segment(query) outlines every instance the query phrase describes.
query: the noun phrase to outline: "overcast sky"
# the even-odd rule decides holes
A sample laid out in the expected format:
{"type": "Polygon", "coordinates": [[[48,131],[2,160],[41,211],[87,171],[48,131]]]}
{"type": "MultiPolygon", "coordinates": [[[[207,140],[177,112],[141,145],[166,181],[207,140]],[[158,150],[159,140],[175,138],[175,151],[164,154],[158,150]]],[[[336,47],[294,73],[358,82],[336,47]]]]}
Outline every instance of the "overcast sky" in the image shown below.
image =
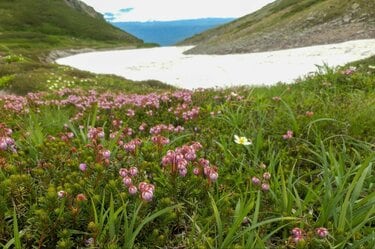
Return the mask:
{"type": "Polygon", "coordinates": [[[213,17],[239,17],[250,13],[275,0],[81,0],[103,14],[107,13],[106,17],[112,19],[112,21],[152,21],[156,20],[161,21],[172,20],[191,19],[213,17]]]}

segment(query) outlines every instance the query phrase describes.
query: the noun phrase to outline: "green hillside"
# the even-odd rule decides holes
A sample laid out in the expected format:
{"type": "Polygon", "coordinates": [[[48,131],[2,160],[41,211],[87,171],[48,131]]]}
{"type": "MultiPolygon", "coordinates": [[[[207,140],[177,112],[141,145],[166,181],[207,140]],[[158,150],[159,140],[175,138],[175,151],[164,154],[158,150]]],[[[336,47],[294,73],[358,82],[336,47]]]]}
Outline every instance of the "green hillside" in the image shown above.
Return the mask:
{"type": "Polygon", "coordinates": [[[105,41],[105,40],[120,41],[126,43],[134,44],[141,43],[141,40],[107,23],[101,15],[97,13],[90,7],[79,1],[55,0],[0,0],[0,40],[7,39],[11,37],[24,37],[28,38],[33,36],[40,38],[46,35],[65,36],[70,36],[82,39],[89,39],[105,41]],[[16,30],[17,34],[13,34],[16,30]]]}
{"type": "Polygon", "coordinates": [[[240,53],[266,51],[306,46],[339,42],[356,39],[375,38],[375,1],[361,0],[278,0],[251,14],[238,19],[230,23],[197,35],[182,42],[180,45],[198,45],[192,49],[187,53],[219,54],[240,53]]]}

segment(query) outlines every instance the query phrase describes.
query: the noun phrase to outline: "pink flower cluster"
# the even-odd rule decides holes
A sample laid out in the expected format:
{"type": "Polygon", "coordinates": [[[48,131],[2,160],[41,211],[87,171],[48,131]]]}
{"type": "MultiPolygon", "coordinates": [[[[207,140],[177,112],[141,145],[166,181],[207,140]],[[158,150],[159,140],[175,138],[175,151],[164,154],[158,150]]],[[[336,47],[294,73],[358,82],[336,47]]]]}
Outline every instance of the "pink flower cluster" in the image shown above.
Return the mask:
{"type": "Polygon", "coordinates": [[[1,96],[0,99],[4,99],[4,108],[5,110],[9,110],[16,113],[24,113],[24,112],[28,113],[28,109],[26,108],[28,104],[28,102],[27,98],[21,96],[11,95],[1,96]]]}
{"type": "Polygon", "coordinates": [[[175,126],[171,124],[167,125],[164,124],[160,124],[150,128],[150,134],[155,135],[161,134],[164,131],[166,131],[178,133],[184,131],[184,128],[181,126],[175,126]]]}
{"type": "MultiPolygon", "coordinates": [[[[294,228],[293,228],[291,232],[292,236],[292,241],[297,244],[301,242],[305,241],[306,235],[307,235],[305,231],[303,229],[296,227],[294,228]]],[[[321,239],[326,238],[329,234],[328,229],[324,227],[320,227],[315,229],[315,234],[321,239]]]]}
{"type": "Polygon", "coordinates": [[[8,128],[5,124],[1,123],[0,124],[0,150],[5,151],[9,149],[10,150],[16,153],[15,142],[13,138],[11,138],[12,133],[13,133],[12,129],[8,128]]]}
{"type": "Polygon", "coordinates": [[[199,142],[194,142],[190,145],[186,145],[179,147],[174,150],[169,150],[166,155],[162,159],[162,165],[165,167],[171,165],[171,173],[173,174],[178,172],[180,176],[185,177],[188,172],[188,165],[195,165],[193,170],[193,174],[198,175],[203,174],[211,181],[216,181],[218,177],[217,166],[211,166],[209,161],[203,158],[197,159],[197,152],[203,147],[199,142]]]}
{"type": "Polygon", "coordinates": [[[229,101],[234,100],[239,101],[243,99],[244,97],[234,92],[231,92],[230,94],[226,96],[226,101],[229,101]]]}
{"type": "Polygon", "coordinates": [[[328,236],[329,234],[328,229],[324,227],[320,227],[315,230],[316,235],[320,238],[324,238],[328,236]]]}
{"type": "Polygon", "coordinates": [[[99,127],[98,128],[92,127],[90,127],[88,131],[87,137],[91,140],[95,141],[98,140],[102,139],[106,136],[105,135],[103,128],[99,127]]]}
{"type": "Polygon", "coordinates": [[[202,170],[200,169],[203,168],[203,174],[210,180],[208,181],[215,182],[218,178],[218,170],[216,166],[210,165],[210,164],[209,160],[202,158],[200,158],[198,162],[199,162],[199,167],[195,167],[193,170],[194,175],[200,175],[202,170]]]}
{"type": "Polygon", "coordinates": [[[198,117],[200,110],[200,108],[198,107],[192,107],[191,110],[187,103],[179,104],[179,105],[173,109],[172,107],[168,109],[169,112],[173,112],[176,116],[176,117],[180,117],[184,119],[185,121],[192,120],[197,117],[198,117]]]}
{"type": "MultiPolygon", "coordinates": [[[[142,141],[138,138],[132,140],[127,143],[123,144],[123,149],[124,147],[125,151],[132,153],[134,153],[138,147],[138,146],[142,144],[142,141]]],[[[120,142],[122,142],[121,140],[120,142]]]]}
{"type": "Polygon", "coordinates": [[[358,69],[357,68],[352,66],[346,69],[341,72],[343,75],[350,75],[354,73],[356,73],[354,72],[358,69]]]}
{"type": "MultiPolygon", "coordinates": [[[[256,186],[260,186],[263,191],[269,191],[270,187],[269,181],[271,178],[271,174],[268,172],[264,172],[261,179],[255,176],[252,177],[252,183],[256,186]]],[[[266,167],[266,165],[262,163],[261,163],[260,167],[261,169],[265,169],[266,167]]]]}
{"type": "MultiPolygon", "coordinates": [[[[184,103],[190,103],[193,92],[189,91],[178,91],[171,93],[164,93],[159,95],[154,93],[145,95],[134,94],[124,95],[126,94],[104,93],[99,93],[93,90],[87,92],[77,89],[64,89],[56,92],[59,97],[54,99],[45,98],[47,95],[43,93],[32,93],[27,95],[26,97],[11,95],[0,96],[0,100],[4,100],[4,108],[17,113],[28,112],[28,105],[47,106],[67,106],[72,105],[81,111],[74,117],[77,119],[81,116],[82,112],[96,104],[101,109],[107,110],[112,109],[119,109],[125,107],[131,107],[129,106],[144,108],[160,108],[160,102],[170,102],[173,100],[182,101],[184,103]]],[[[135,110],[129,108],[126,114],[130,117],[135,114],[135,110]]]]}
{"type": "Polygon", "coordinates": [[[293,131],[289,130],[288,130],[286,134],[282,135],[282,136],[284,140],[288,140],[292,138],[293,138],[293,131]]]}
{"type": "Polygon", "coordinates": [[[292,233],[292,237],[293,241],[297,244],[305,240],[306,233],[305,233],[303,229],[296,227],[297,228],[293,228],[291,232],[292,233]]]}
{"type": "Polygon", "coordinates": [[[74,138],[74,133],[72,132],[68,132],[61,134],[61,135],[60,137],[62,141],[66,142],[73,138],[74,138]]]}
{"type": "Polygon", "coordinates": [[[155,136],[152,136],[151,141],[155,144],[159,146],[163,146],[169,143],[170,141],[169,139],[163,136],[159,135],[155,136]]]}
{"type": "Polygon", "coordinates": [[[130,167],[129,169],[123,168],[122,167],[119,171],[119,175],[122,177],[122,181],[125,187],[127,187],[130,195],[135,195],[138,191],[139,188],[140,193],[140,197],[145,201],[148,202],[152,200],[154,194],[155,188],[156,187],[152,184],[144,182],[140,182],[138,185],[138,188],[134,185],[134,178],[137,176],[138,172],[138,168],[136,167],[130,167]]]}
{"type": "Polygon", "coordinates": [[[192,120],[198,117],[200,109],[199,107],[194,107],[190,110],[185,111],[182,113],[182,117],[185,121],[192,120]]]}

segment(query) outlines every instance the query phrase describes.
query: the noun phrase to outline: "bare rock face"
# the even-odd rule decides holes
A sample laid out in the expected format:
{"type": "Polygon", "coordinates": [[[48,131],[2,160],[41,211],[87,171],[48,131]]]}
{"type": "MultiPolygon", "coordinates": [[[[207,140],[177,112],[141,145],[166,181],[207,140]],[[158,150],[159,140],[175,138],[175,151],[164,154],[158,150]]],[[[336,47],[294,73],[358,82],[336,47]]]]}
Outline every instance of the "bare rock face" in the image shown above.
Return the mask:
{"type": "Polygon", "coordinates": [[[87,5],[83,2],[79,0],[64,0],[66,4],[75,9],[85,13],[94,18],[100,19],[104,19],[102,15],[99,13],[95,11],[95,9],[87,5]]]}

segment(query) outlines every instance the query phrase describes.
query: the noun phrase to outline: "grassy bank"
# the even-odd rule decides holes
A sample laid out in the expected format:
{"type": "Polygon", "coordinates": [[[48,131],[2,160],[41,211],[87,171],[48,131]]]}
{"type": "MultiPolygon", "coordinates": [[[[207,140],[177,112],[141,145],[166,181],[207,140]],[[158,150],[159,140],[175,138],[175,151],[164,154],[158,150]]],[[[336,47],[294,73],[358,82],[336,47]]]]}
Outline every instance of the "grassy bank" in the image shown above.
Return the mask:
{"type": "Polygon", "coordinates": [[[96,89],[109,89],[114,88],[137,92],[151,91],[158,88],[165,89],[170,89],[171,87],[156,81],[135,82],[121,77],[106,75],[99,76],[89,73],[58,65],[48,60],[50,54],[56,51],[88,49],[87,48],[100,50],[107,49],[131,49],[139,47],[145,47],[156,46],[153,44],[145,44],[141,43],[137,45],[127,43],[123,41],[102,41],[62,36],[47,35],[38,33],[26,32],[4,32],[0,34],[1,43],[0,46],[0,90],[23,95],[30,92],[54,90],[58,89],[79,87],[88,89],[93,85],[97,85],[96,89]]]}
{"type": "MultiPolygon", "coordinates": [[[[374,181],[375,105],[375,57],[336,69],[321,67],[319,72],[294,84],[269,87],[194,91],[154,91],[106,82],[106,76],[97,76],[54,65],[47,65],[53,68],[42,82],[51,83],[45,93],[30,93],[24,97],[4,96],[0,98],[1,117],[0,132],[0,245],[6,248],[241,248],[372,248],[375,244],[373,228],[375,209],[374,181]],[[87,81],[69,85],[74,77],[87,81]],[[131,94],[124,90],[149,92],[144,94],[131,94]]],[[[1,58],[9,66],[27,66],[30,57],[21,60],[18,56],[1,58]]]]}

